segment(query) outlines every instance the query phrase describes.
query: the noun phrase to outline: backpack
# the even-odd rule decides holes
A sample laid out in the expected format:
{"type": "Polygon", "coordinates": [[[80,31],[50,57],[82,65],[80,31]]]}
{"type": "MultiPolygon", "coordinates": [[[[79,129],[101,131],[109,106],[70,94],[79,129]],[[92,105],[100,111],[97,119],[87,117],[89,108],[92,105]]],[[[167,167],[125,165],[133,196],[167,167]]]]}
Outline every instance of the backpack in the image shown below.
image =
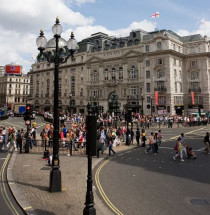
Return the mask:
{"type": "Polygon", "coordinates": [[[177,142],[174,147],[174,150],[177,151],[178,151],[178,147],[177,142]]]}

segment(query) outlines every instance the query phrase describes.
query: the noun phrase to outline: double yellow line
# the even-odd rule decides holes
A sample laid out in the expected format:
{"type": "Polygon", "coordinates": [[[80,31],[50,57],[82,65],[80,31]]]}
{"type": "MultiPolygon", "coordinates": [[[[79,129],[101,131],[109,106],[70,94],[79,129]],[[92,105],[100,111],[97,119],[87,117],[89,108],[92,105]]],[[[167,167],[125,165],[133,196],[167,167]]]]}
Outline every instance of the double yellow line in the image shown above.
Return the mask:
{"type": "Polygon", "coordinates": [[[13,214],[18,215],[19,215],[19,214],[15,208],[10,200],[6,190],[6,184],[5,186],[6,180],[4,177],[5,173],[5,169],[9,160],[11,156],[11,153],[8,153],[6,158],[4,162],[0,171],[1,183],[2,181],[1,186],[0,192],[1,192],[5,202],[7,204],[8,208],[10,208],[13,213],[13,214]]]}
{"type": "Polygon", "coordinates": [[[110,161],[108,160],[107,160],[103,162],[97,170],[95,175],[95,179],[96,185],[97,186],[100,193],[100,194],[106,203],[115,214],[119,215],[123,215],[123,213],[118,210],[111,202],[106,195],[100,183],[99,177],[101,169],[110,161]]]}

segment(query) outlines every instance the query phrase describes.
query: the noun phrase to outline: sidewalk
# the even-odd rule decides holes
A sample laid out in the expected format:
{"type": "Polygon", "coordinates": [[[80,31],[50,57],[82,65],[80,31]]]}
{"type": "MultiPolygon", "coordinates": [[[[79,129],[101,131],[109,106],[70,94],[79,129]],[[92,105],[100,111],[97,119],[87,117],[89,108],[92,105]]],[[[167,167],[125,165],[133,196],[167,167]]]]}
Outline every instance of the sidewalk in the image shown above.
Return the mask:
{"type": "MultiPolygon", "coordinates": [[[[43,154],[32,153],[26,154],[25,153],[21,154],[14,152],[10,161],[7,172],[8,182],[11,189],[17,201],[26,212],[27,214],[34,215],[82,215],[83,212],[87,187],[87,159],[86,155],[76,154],[69,157],[64,154],[60,155],[60,167],[62,179],[62,192],[54,193],[48,192],[49,186],[50,167],[46,164],[48,163],[42,159],[43,154]]],[[[97,196],[94,189],[94,199],[96,211],[96,214],[103,215],[111,215],[112,213],[97,196]]],[[[117,152],[133,149],[136,145],[127,146],[123,144],[113,149],[117,152]]],[[[108,148],[100,158],[93,158],[93,168],[108,155],[108,148]]]]}

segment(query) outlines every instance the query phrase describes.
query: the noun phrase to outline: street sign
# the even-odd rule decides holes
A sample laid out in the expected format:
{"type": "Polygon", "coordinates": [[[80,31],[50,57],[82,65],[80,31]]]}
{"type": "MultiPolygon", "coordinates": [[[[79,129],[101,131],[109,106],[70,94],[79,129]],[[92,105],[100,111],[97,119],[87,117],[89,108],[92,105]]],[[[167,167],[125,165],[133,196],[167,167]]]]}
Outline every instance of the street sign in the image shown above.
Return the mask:
{"type": "Polygon", "coordinates": [[[27,120],[25,123],[26,125],[30,125],[30,120],[27,120]]]}
{"type": "Polygon", "coordinates": [[[73,128],[73,121],[71,120],[66,120],[66,129],[68,130],[73,128]]]}

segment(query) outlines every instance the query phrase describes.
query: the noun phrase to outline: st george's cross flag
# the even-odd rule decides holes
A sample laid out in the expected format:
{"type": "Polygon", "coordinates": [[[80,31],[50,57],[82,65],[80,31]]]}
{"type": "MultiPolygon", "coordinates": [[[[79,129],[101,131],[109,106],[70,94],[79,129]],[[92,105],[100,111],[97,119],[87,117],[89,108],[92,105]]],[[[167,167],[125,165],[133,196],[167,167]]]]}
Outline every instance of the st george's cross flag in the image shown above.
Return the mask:
{"type": "Polygon", "coordinates": [[[205,19],[203,18],[202,17],[201,23],[204,24],[205,23],[205,19]]]}
{"type": "Polygon", "coordinates": [[[158,18],[160,14],[161,13],[157,12],[150,17],[152,18],[158,18]]]}

